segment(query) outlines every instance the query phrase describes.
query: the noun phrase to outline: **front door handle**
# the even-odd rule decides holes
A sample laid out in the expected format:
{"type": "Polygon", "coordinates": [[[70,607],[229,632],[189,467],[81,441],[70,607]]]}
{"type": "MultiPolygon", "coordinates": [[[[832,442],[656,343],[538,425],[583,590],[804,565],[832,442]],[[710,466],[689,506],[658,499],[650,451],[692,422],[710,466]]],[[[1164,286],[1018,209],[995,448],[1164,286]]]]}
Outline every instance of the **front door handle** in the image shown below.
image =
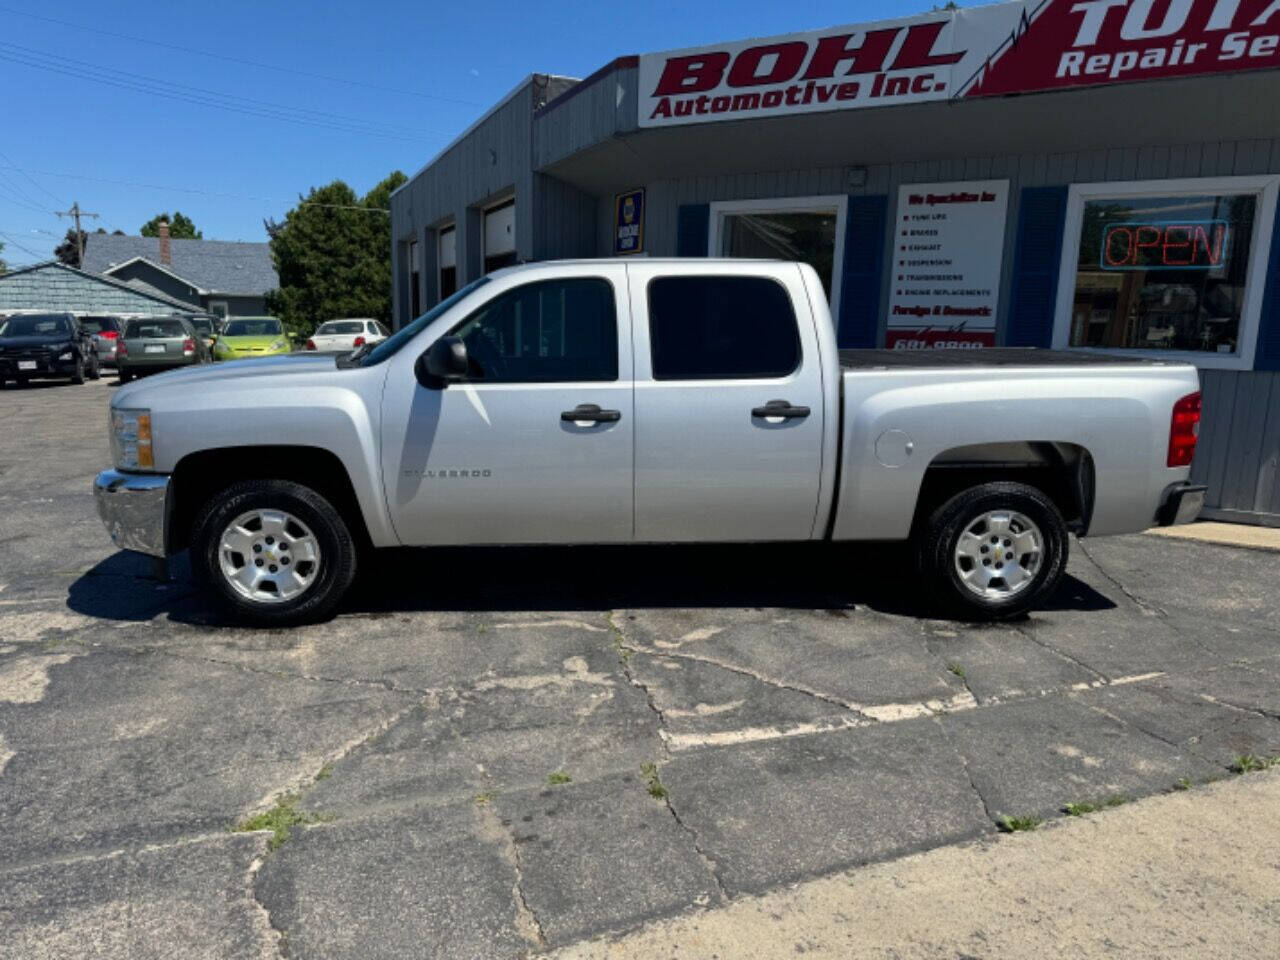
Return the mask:
{"type": "Polygon", "coordinates": [[[787,419],[808,417],[811,409],[807,406],[794,405],[785,400],[772,400],[761,406],[757,406],[752,409],[752,417],[757,418],[782,418],[787,419]]]}
{"type": "Polygon", "coordinates": [[[621,414],[620,410],[603,409],[595,404],[580,404],[572,410],[564,411],[560,414],[560,419],[565,422],[615,422],[621,420],[621,414]]]}

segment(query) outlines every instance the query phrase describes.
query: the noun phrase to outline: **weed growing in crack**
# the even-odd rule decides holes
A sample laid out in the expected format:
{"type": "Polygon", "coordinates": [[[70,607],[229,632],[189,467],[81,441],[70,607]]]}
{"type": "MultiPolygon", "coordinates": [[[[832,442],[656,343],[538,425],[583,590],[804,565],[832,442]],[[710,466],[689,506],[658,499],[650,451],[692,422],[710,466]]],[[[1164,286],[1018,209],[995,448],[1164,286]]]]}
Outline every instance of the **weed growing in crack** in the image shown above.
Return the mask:
{"type": "Polygon", "coordinates": [[[278,797],[275,806],[269,810],[249,818],[232,827],[230,832],[253,832],[267,830],[272,831],[272,837],[269,843],[269,850],[273,852],[290,839],[292,827],[322,822],[327,818],[297,810],[296,805],[301,798],[296,794],[285,794],[278,797]]]}
{"type": "Polygon", "coordinates": [[[493,802],[497,796],[497,791],[487,791],[482,793],[476,794],[473,798],[473,802],[478,806],[486,806],[493,802]]]}
{"type": "Polygon", "coordinates": [[[554,771],[548,775],[548,783],[551,785],[564,785],[572,782],[572,778],[567,772],[561,771],[554,771]]]}
{"type": "Polygon", "coordinates": [[[334,763],[325,763],[317,773],[314,778],[314,782],[320,782],[328,779],[332,776],[334,769],[334,763]]]}
{"type": "Polygon", "coordinates": [[[949,662],[947,665],[947,670],[957,677],[963,680],[966,676],[966,672],[964,668],[961,664],[954,662],[949,662]]]}
{"type": "Polygon", "coordinates": [[[1260,757],[1250,754],[1243,754],[1236,757],[1230,768],[1234,772],[1240,774],[1268,769],[1275,766],[1280,765],[1280,756],[1260,757]]]}
{"type": "Polygon", "coordinates": [[[996,824],[999,830],[1006,833],[1033,831],[1043,823],[1043,819],[1032,816],[1016,816],[1002,815],[997,819],[996,824]]]}
{"type": "Polygon", "coordinates": [[[614,650],[624,668],[629,667],[633,651],[624,644],[624,637],[620,627],[615,622],[613,614],[609,613],[605,619],[611,631],[614,650]]]}
{"type": "Polygon", "coordinates": [[[1188,778],[1183,777],[1176,781],[1173,787],[1174,790],[1182,791],[1189,790],[1192,784],[1188,778]]]}
{"type": "Polygon", "coordinates": [[[670,795],[668,789],[662,784],[656,764],[652,763],[646,763],[641,765],[641,771],[646,780],[649,795],[654,798],[664,800],[670,795]]]}
{"type": "Polygon", "coordinates": [[[1071,816],[1080,816],[1098,811],[1103,809],[1116,807],[1128,803],[1132,798],[1115,793],[1099,803],[1085,802],[1066,803],[1062,808],[1063,812],[1071,816]]]}

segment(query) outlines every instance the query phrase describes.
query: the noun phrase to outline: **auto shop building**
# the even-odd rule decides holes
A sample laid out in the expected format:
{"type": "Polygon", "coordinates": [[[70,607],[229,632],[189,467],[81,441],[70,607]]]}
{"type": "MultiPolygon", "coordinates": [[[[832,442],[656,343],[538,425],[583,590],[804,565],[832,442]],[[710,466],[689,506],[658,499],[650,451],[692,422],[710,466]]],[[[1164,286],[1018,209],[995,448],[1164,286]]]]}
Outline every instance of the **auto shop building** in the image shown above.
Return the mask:
{"type": "Polygon", "coordinates": [[[1280,526],[1280,230],[1276,229],[1280,165],[1280,0],[1014,0],[996,5],[617,59],[582,81],[541,74],[530,76],[392,196],[395,323],[399,326],[471,279],[512,262],[566,257],[712,255],[801,259],[815,265],[827,288],[841,346],[976,348],[1009,345],[1112,351],[1187,360],[1201,367],[1206,415],[1194,475],[1210,486],[1207,516],[1280,526]]]}

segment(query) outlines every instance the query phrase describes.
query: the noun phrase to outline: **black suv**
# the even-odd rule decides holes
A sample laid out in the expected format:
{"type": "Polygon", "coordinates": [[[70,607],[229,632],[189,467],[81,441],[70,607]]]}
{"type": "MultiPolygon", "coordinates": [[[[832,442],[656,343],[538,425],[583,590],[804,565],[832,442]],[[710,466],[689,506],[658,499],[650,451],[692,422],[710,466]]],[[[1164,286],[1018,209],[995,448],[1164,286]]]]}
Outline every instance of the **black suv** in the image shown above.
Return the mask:
{"type": "Polygon", "coordinates": [[[81,384],[87,379],[97,379],[100,375],[99,359],[90,333],[69,313],[19,313],[0,321],[0,385],[12,380],[23,386],[29,379],[69,378],[72,383],[81,384]]]}

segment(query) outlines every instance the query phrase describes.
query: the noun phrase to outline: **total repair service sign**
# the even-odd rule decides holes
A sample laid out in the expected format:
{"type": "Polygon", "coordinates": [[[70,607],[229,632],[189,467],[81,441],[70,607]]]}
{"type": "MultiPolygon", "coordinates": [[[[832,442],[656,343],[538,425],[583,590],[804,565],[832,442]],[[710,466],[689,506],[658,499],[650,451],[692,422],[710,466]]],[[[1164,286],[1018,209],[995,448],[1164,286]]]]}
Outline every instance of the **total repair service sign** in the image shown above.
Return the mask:
{"type": "Polygon", "coordinates": [[[895,222],[886,346],[895,349],[938,347],[994,347],[1009,186],[1009,180],[986,181],[905,185],[900,187],[895,222]]]}

